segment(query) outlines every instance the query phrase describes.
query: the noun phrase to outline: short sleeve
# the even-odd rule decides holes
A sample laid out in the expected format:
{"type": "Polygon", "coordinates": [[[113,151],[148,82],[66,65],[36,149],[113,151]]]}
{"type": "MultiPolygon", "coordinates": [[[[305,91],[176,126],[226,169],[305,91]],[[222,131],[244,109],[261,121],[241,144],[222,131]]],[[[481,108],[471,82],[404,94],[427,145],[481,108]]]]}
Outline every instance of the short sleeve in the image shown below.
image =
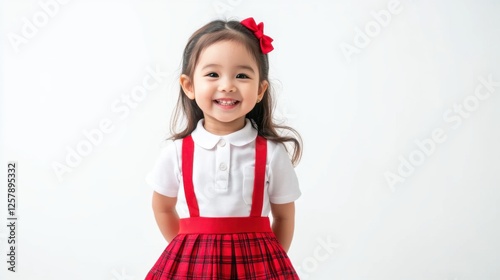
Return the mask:
{"type": "Polygon", "coordinates": [[[301,195],[297,176],[288,154],[282,143],[273,143],[275,147],[270,159],[269,166],[269,198],[271,203],[278,204],[283,204],[292,202],[298,199],[301,195]]]}
{"type": "Polygon", "coordinates": [[[179,189],[180,181],[181,175],[180,177],[179,159],[177,149],[177,143],[174,141],[170,141],[161,151],[151,171],[146,176],[146,181],[149,186],[153,188],[153,190],[165,196],[172,197],[177,197],[179,189]]]}

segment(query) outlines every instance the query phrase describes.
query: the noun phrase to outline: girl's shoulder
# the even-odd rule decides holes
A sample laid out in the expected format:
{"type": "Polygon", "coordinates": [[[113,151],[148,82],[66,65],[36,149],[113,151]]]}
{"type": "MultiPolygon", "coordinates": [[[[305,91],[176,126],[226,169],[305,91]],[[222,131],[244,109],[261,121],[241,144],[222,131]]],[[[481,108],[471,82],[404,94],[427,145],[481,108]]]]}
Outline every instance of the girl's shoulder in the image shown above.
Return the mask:
{"type": "Polygon", "coordinates": [[[266,138],[267,142],[268,161],[269,160],[277,159],[281,159],[281,160],[285,158],[289,159],[289,154],[286,147],[284,143],[277,141],[271,140],[266,138]]]}
{"type": "Polygon", "coordinates": [[[174,139],[176,140],[171,139],[167,139],[167,140],[162,141],[161,146],[161,154],[165,156],[170,156],[178,154],[179,151],[181,151],[182,145],[182,139],[174,139]]]}

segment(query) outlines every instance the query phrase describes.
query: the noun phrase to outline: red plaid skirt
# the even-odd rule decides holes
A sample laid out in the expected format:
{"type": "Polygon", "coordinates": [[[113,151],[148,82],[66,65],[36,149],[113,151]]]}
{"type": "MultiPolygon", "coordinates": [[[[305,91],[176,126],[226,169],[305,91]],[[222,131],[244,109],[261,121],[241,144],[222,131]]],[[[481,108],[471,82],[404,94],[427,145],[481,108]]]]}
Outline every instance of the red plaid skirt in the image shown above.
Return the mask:
{"type": "Polygon", "coordinates": [[[263,280],[278,279],[282,280],[299,279],[287,255],[272,232],[257,232],[253,233],[213,234],[179,234],[168,245],[145,279],[150,280],[183,279],[228,279],[263,280]]]}

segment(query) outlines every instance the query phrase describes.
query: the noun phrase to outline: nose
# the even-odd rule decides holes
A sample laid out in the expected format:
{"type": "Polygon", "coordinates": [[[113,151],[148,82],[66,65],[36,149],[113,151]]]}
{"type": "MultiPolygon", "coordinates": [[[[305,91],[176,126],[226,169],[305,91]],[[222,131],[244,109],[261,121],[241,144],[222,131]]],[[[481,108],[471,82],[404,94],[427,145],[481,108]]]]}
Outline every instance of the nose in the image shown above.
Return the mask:
{"type": "Polygon", "coordinates": [[[221,92],[235,92],[236,90],[236,88],[234,84],[232,79],[230,78],[222,78],[224,79],[220,79],[219,90],[221,92]]]}

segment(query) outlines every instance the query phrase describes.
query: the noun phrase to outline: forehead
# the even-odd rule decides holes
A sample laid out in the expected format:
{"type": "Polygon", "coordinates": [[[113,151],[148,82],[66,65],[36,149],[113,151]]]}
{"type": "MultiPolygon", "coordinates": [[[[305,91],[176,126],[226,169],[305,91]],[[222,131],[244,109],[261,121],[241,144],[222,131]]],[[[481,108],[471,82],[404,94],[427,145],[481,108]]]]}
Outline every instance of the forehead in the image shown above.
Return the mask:
{"type": "Polygon", "coordinates": [[[229,67],[236,65],[240,65],[244,64],[248,65],[257,70],[257,64],[255,59],[249,50],[245,46],[245,45],[237,41],[232,41],[226,40],[214,43],[208,46],[202,50],[199,57],[198,62],[197,68],[209,64],[216,64],[229,67]]]}

